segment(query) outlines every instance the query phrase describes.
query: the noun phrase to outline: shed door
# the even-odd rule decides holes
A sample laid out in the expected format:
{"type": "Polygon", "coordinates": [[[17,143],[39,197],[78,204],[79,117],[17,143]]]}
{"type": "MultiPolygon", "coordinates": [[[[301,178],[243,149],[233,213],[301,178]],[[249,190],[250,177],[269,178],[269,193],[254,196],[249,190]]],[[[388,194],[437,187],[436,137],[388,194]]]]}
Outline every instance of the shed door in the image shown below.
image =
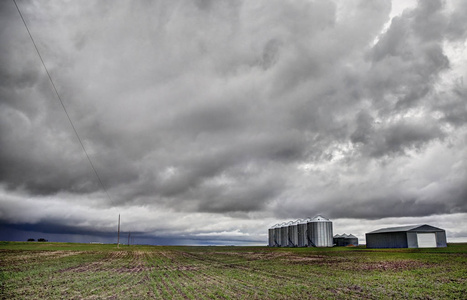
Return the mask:
{"type": "Polygon", "coordinates": [[[435,233],[417,233],[417,237],[418,245],[419,248],[434,248],[437,246],[436,243],[436,237],[435,233]]]}

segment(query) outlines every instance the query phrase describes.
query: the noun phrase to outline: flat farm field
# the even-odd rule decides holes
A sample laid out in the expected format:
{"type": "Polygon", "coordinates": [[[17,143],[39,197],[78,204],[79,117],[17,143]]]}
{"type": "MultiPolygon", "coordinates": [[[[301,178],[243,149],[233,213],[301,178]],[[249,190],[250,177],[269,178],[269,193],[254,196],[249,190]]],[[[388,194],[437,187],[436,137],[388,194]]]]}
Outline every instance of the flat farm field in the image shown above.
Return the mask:
{"type": "Polygon", "coordinates": [[[447,248],[431,249],[390,249],[370,250],[363,247],[349,248],[283,248],[251,247],[125,246],[85,244],[0,242],[0,299],[252,299],[351,299],[355,298],[374,299],[467,299],[467,244],[450,244],[447,248]]]}

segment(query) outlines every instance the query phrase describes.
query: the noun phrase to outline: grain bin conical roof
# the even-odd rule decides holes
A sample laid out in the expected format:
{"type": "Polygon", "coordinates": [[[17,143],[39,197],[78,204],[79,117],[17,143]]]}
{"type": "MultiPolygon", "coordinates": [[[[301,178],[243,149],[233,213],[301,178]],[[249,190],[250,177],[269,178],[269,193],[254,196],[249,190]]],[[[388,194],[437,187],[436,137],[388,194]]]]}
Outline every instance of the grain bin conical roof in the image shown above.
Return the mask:
{"type": "Polygon", "coordinates": [[[319,215],[315,216],[314,218],[312,218],[310,222],[330,222],[330,220],[326,218],[321,215],[319,215]]]}

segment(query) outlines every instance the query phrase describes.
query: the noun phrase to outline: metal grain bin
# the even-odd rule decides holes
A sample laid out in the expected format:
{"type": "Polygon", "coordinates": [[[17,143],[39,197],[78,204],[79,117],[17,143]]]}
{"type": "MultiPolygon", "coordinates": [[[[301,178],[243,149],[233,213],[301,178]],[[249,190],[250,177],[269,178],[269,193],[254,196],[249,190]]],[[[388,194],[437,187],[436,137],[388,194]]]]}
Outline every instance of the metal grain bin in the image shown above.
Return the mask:
{"type": "Polygon", "coordinates": [[[269,228],[268,233],[268,246],[271,247],[277,247],[278,245],[276,238],[276,229],[279,224],[276,224],[269,228]]]}
{"type": "Polygon", "coordinates": [[[347,246],[358,246],[358,238],[355,236],[351,234],[350,233],[347,237],[346,242],[347,242],[347,246]]]}
{"type": "Polygon", "coordinates": [[[307,224],[307,230],[308,230],[307,234],[310,244],[309,246],[320,247],[333,247],[333,233],[332,222],[328,219],[320,215],[318,215],[311,220],[307,224]]]}
{"type": "Polygon", "coordinates": [[[281,245],[281,231],[282,223],[278,224],[277,224],[274,229],[274,232],[275,246],[280,247],[281,245]]]}
{"type": "Polygon", "coordinates": [[[274,241],[274,227],[273,229],[272,227],[268,229],[268,245],[269,247],[273,247],[274,241]]]}
{"type": "Polygon", "coordinates": [[[299,219],[298,222],[297,226],[298,236],[298,247],[307,247],[309,244],[307,234],[307,223],[312,220],[309,218],[305,219],[299,219]]]}
{"type": "Polygon", "coordinates": [[[348,246],[357,246],[358,244],[358,238],[352,234],[348,235],[344,233],[345,234],[340,235],[336,234],[333,238],[333,243],[334,241],[335,246],[339,246],[343,247],[348,246]]]}
{"type": "Polygon", "coordinates": [[[284,222],[284,223],[281,224],[281,230],[280,228],[281,233],[280,246],[283,247],[287,247],[289,244],[288,229],[289,223],[284,222]]]}
{"type": "Polygon", "coordinates": [[[288,229],[289,245],[289,247],[297,247],[298,245],[298,220],[290,222],[288,229]]]}

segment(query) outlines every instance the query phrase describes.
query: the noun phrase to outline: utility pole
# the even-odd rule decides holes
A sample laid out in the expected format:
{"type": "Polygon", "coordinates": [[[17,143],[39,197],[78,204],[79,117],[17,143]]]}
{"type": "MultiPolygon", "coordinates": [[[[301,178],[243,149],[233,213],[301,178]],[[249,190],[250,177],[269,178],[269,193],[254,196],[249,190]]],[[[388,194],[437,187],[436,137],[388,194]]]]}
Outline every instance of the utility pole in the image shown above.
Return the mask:
{"type": "Polygon", "coordinates": [[[120,215],[119,213],[118,222],[118,235],[117,248],[119,248],[119,243],[120,229],[120,215]]]}
{"type": "Polygon", "coordinates": [[[130,236],[131,232],[128,232],[128,247],[130,244],[130,236]]]}

